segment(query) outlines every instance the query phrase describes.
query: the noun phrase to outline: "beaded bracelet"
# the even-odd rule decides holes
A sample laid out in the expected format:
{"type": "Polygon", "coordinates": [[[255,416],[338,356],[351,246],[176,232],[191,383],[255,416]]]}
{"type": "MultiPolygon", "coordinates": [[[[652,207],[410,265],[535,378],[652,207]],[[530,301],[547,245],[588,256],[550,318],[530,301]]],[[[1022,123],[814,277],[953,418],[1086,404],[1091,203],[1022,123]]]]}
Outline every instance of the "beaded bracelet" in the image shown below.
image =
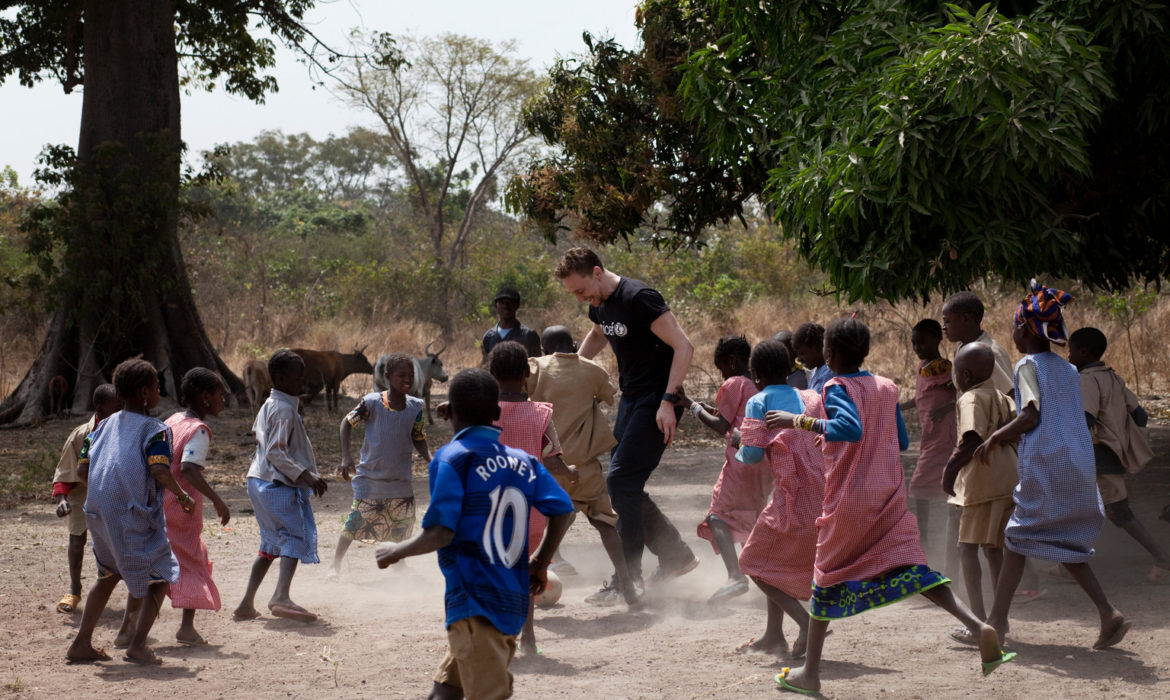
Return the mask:
{"type": "Polygon", "coordinates": [[[793,421],[794,427],[800,429],[808,431],[815,431],[817,426],[817,420],[811,416],[801,414],[794,416],[793,421]]]}
{"type": "Polygon", "coordinates": [[[697,402],[693,402],[691,406],[691,412],[697,419],[701,413],[705,412],[702,406],[697,402]]]}

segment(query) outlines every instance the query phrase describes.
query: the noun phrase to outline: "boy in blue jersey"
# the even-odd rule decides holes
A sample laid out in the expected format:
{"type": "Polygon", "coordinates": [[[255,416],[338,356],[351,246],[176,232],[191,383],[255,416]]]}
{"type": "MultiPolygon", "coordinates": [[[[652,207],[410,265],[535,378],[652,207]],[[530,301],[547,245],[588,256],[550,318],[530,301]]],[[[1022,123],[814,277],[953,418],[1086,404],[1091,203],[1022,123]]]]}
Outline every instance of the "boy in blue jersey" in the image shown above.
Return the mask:
{"type": "Polygon", "coordinates": [[[422,533],[406,541],[380,545],[376,555],[380,569],[407,557],[438,551],[439,564],[446,580],[445,602],[449,649],[435,676],[430,698],[441,700],[464,698],[510,698],[513,678],[507,668],[516,651],[516,638],[528,614],[528,595],[541,592],[547,584],[547,567],[572,521],[573,505],[567,494],[536,458],[499,443],[500,429],[492,426],[499,414],[497,382],[482,368],[460,371],[450,383],[448,409],[455,433],[452,441],[437,451],[429,466],[431,501],[422,523],[422,533]],[[528,511],[531,506],[549,518],[545,538],[530,563],[527,548],[528,511]]]}

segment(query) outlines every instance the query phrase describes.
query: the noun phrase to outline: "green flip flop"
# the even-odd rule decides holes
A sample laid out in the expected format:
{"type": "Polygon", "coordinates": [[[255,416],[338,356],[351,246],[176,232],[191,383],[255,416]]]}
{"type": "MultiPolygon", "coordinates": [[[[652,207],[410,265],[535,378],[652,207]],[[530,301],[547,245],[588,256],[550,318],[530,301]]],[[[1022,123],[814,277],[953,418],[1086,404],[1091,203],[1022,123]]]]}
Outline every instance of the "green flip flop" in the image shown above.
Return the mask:
{"type": "Polygon", "coordinates": [[[1003,664],[1014,660],[1017,656],[1017,652],[1003,652],[1001,649],[1001,657],[996,660],[988,662],[981,662],[983,676],[988,676],[998,667],[1003,664]]]}
{"type": "Polygon", "coordinates": [[[781,672],[774,677],[775,681],[780,688],[784,690],[810,696],[815,696],[820,694],[818,690],[807,689],[798,687],[791,684],[786,680],[786,674],[790,671],[790,667],[784,667],[781,672]]]}

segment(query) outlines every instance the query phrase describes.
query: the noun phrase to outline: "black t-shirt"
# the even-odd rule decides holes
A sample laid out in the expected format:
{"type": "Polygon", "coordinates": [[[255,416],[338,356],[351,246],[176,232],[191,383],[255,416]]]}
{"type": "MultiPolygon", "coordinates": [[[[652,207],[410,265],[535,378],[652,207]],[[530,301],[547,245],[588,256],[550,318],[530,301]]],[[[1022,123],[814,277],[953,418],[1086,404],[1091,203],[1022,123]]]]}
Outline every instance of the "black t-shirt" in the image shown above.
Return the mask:
{"type": "Polygon", "coordinates": [[[538,357],[542,355],[540,337],[535,331],[521,323],[516,327],[512,328],[506,335],[502,335],[497,325],[485,332],[481,343],[483,355],[486,357],[497,344],[505,340],[518,342],[524,346],[529,357],[538,357]]]}
{"type": "Polygon", "coordinates": [[[589,307],[589,318],[600,327],[617,359],[619,374],[619,385],[624,396],[633,399],[649,393],[665,393],[674,351],[651,331],[650,325],[669,309],[660,293],[637,280],[621,277],[619,284],[611,295],[597,307],[589,307]]]}

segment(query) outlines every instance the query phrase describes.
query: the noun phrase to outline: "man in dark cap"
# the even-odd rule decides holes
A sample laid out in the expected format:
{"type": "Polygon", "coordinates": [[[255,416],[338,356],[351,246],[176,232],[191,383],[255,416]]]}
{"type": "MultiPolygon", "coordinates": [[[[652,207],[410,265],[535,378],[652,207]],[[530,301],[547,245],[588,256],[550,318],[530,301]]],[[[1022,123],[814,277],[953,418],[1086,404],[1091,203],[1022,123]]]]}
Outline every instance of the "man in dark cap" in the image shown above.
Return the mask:
{"type": "Polygon", "coordinates": [[[520,304],[520,295],[516,289],[509,287],[501,287],[493,299],[493,304],[498,319],[497,324],[484,334],[481,345],[484,361],[495,345],[505,340],[517,342],[526,348],[529,357],[542,356],[539,334],[517,320],[516,312],[520,304]]]}

